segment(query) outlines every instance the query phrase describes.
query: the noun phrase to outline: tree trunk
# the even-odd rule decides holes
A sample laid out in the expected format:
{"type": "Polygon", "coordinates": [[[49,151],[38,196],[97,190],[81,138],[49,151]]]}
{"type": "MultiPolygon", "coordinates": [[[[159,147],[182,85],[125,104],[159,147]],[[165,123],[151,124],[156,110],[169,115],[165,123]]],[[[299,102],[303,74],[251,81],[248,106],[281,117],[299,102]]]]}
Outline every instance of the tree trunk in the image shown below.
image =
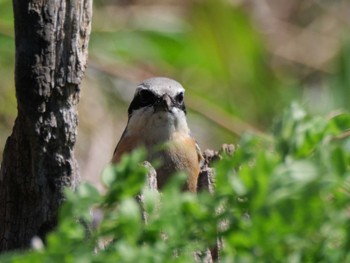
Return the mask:
{"type": "Polygon", "coordinates": [[[79,99],[80,85],[87,62],[87,50],[90,32],[92,11],[92,0],[13,0],[15,23],[15,33],[16,53],[15,76],[16,92],[18,107],[18,115],[11,135],[7,140],[3,156],[3,161],[0,172],[0,251],[4,251],[29,247],[31,239],[35,236],[44,237],[56,224],[58,208],[64,198],[62,190],[66,187],[75,187],[78,181],[78,168],[73,153],[77,132],[78,117],[76,107],[79,99]]]}

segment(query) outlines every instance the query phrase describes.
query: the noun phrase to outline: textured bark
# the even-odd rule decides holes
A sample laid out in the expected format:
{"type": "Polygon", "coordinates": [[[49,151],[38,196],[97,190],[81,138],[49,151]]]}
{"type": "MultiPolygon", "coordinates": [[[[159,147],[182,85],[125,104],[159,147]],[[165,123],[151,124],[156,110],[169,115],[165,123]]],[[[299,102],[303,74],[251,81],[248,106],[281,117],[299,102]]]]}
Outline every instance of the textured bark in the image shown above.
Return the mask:
{"type": "Polygon", "coordinates": [[[86,65],[92,12],[92,0],[14,0],[15,32],[16,53],[15,76],[16,92],[18,107],[18,115],[11,135],[6,142],[0,174],[0,251],[4,251],[28,247],[33,236],[44,238],[46,233],[56,225],[57,211],[63,200],[63,187],[75,187],[78,180],[78,170],[76,161],[73,154],[73,150],[76,139],[78,119],[76,107],[79,99],[80,85],[86,65]]]}

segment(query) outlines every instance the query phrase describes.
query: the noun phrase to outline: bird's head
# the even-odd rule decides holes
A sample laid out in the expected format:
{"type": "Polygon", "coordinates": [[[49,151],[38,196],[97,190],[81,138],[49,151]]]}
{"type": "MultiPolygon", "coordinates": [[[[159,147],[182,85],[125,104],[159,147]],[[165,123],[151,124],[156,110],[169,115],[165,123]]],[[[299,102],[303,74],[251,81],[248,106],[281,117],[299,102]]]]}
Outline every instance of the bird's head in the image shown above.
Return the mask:
{"type": "Polygon", "coordinates": [[[184,101],[184,94],[185,90],[180,83],[172,79],[161,77],[146,79],[140,84],[138,85],[133,99],[128,109],[129,123],[132,127],[137,127],[149,131],[149,129],[161,129],[165,131],[169,130],[169,132],[180,131],[185,131],[189,133],[186,120],[186,109],[184,101]]]}
{"type": "Polygon", "coordinates": [[[184,94],[185,90],[180,83],[174,80],[162,77],[158,77],[154,78],[151,78],[144,81],[138,85],[133,99],[129,107],[128,111],[129,117],[139,111],[144,111],[151,110],[155,113],[162,111],[172,113],[177,110],[176,109],[186,113],[186,110],[184,102],[184,94]]]}

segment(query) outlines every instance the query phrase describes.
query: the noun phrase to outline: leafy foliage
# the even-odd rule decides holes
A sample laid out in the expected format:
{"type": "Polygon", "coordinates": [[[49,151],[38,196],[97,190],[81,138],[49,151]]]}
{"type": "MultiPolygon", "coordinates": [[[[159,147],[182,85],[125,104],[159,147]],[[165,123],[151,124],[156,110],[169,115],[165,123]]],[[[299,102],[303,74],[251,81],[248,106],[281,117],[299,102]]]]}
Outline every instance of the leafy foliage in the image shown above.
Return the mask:
{"type": "Polygon", "coordinates": [[[275,125],[271,137],[267,139],[250,134],[243,137],[233,157],[226,156],[216,164],[216,192],[212,194],[202,192],[197,195],[180,191],[184,176],[176,176],[160,193],[149,190],[142,190],[147,170],[139,164],[144,156],[143,151],[137,151],[130,155],[124,157],[119,165],[107,167],[103,175],[103,180],[108,187],[106,194],[102,195],[92,185],[83,184],[74,192],[66,190],[67,200],[61,210],[58,228],[48,236],[45,246],[27,252],[5,255],[0,258],[2,262],[194,262],[194,251],[200,259],[207,247],[212,247],[220,236],[224,244],[221,253],[221,262],[346,262],[350,260],[348,249],[350,241],[349,190],[350,139],[347,133],[350,122],[350,115],[344,113],[328,118],[308,115],[299,105],[293,104],[275,125]],[[144,198],[143,207],[138,203],[134,196],[143,191],[144,198]],[[143,209],[147,214],[146,223],[142,217],[143,209]]]}

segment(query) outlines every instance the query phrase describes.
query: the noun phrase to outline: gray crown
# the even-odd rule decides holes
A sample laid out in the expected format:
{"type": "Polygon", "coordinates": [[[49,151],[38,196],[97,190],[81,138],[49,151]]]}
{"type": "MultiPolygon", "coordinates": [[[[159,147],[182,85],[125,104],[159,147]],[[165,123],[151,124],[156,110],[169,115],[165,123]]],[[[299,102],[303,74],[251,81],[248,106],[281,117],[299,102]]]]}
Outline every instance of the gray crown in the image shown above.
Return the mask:
{"type": "Polygon", "coordinates": [[[159,96],[161,96],[165,94],[167,94],[172,97],[173,97],[180,93],[180,92],[184,92],[185,90],[181,84],[174,80],[168,78],[162,77],[157,77],[153,78],[150,78],[145,80],[137,86],[136,93],[137,93],[142,89],[146,89],[150,90],[155,94],[159,96]]]}

